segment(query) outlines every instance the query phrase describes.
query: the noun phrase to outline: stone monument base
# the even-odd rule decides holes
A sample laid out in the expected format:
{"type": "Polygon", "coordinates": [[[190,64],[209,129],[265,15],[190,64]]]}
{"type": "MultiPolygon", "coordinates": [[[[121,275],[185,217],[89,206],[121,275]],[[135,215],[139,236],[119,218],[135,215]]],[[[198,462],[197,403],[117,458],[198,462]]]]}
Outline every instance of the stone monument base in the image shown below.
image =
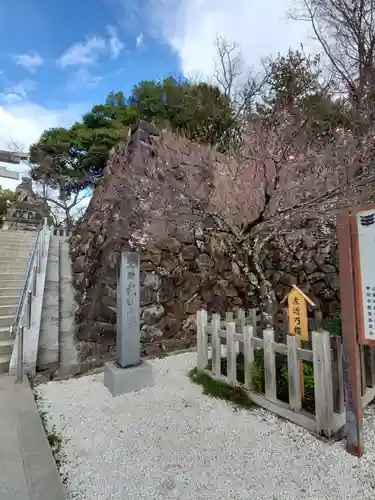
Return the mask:
{"type": "Polygon", "coordinates": [[[133,367],[126,368],[122,368],[114,362],[109,362],[105,364],[104,377],[104,384],[114,397],[127,393],[133,392],[141,389],[153,386],[153,381],[152,368],[150,364],[142,360],[141,364],[133,367]]]}

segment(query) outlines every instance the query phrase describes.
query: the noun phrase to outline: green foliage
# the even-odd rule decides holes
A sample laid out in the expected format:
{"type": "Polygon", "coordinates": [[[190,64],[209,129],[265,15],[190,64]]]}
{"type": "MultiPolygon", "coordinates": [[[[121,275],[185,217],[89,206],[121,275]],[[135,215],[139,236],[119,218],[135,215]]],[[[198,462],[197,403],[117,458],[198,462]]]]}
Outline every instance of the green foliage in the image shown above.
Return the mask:
{"type": "MultiPolygon", "coordinates": [[[[288,368],[286,356],[276,356],[276,367],[277,397],[282,401],[289,403],[288,372],[288,368]]],[[[258,348],[254,350],[254,360],[250,368],[254,390],[260,393],[265,393],[264,356],[264,349],[258,348]]],[[[315,412],[314,393],[314,382],[313,363],[303,361],[304,387],[305,396],[302,405],[305,410],[311,413],[315,412]]],[[[244,383],[244,355],[241,353],[237,355],[237,379],[240,383],[244,383]]],[[[227,360],[223,357],[221,360],[221,372],[225,377],[227,374],[227,360]]],[[[208,369],[212,369],[212,360],[209,361],[208,369]]]]}
{"type": "Polygon", "coordinates": [[[234,123],[233,113],[230,102],[220,92],[218,88],[205,83],[193,84],[185,81],[179,82],[171,77],[159,82],[151,81],[142,81],[133,88],[131,95],[127,100],[122,92],[110,92],[105,103],[95,106],[83,116],[82,121],[75,124],[69,129],[57,128],[46,130],[37,143],[33,144],[30,149],[31,174],[34,180],[45,179],[53,187],[64,188],[67,192],[76,191],[93,185],[96,180],[101,177],[109,152],[117,143],[128,135],[129,127],[139,119],[150,121],[163,128],[167,128],[183,134],[192,139],[224,147],[228,133],[234,123]]]}
{"type": "MultiPolygon", "coordinates": [[[[303,366],[304,384],[305,390],[314,389],[314,382],[313,363],[303,361],[303,366]]],[[[288,387],[288,367],[286,362],[284,362],[281,367],[279,371],[281,383],[281,388],[288,387]]]]}
{"type": "Polygon", "coordinates": [[[289,49],[287,56],[278,55],[276,59],[270,60],[268,64],[268,71],[270,75],[268,82],[267,89],[263,97],[263,102],[257,109],[269,118],[279,111],[284,110],[292,111],[295,108],[302,108],[306,99],[320,90],[321,88],[320,80],[321,76],[320,61],[319,56],[312,58],[304,54],[303,50],[295,50],[289,49]]]}
{"type": "Polygon", "coordinates": [[[260,117],[264,123],[271,127],[278,127],[282,124],[289,124],[295,132],[296,127],[301,126],[304,134],[305,139],[311,139],[328,141],[334,138],[334,131],[338,128],[352,129],[355,123],[353,112],[347,108],[345,101],[333,97],[329,87],[323,81],[321,64],[319,56],[312,57],[304,53],[303,49],[294,51],[291,48],[285,57],[280,55],[268,63],[269,79],[261,100],[256,107],[256,116],[260,117]]]}
{"type": "Polygon", "coordinates": [[[337,313],[328,318],[324,323],[323,326],[331,335],[337,335],[341,336],[342,324],[341,315],[338,311],[337,313]]]}
{"type": "Polygon", "coordinates": [[[263,393],[264,391],[264,349],[254,349],[254,361],[251,366],[251,372],[252,380],[254,385],[254,389],[258,392],[263,393]]]}
{"type": "Polygon", "coordinates": [[[12,190],[8,189],[3,189],[0,185],[0,227],[3,223],[3,219],[6,214],[8,203],[9,202],[11,202],[15,200],[15,194],[12,190]]]}
{"type": "Polygon", "coordinates": [[[193,382],[202,386],[203,388],[203,394],[230,402],[239,407],[246,408],[250,408],[254,406],[254,404],[249,398],[246,392],[242,389],[238,387],[232,387],[228,384],[224,382],[215,380],[208,375],[209,374],[199,372],[196,367],[187,374],[193,382]]]}
{"type": "MultiPolygon", "coordinates": [[[[45,409],[45,403],[42,397],[36,392],[34,392],[34,396],[39,412],[41,420],[48,442],[50,446],[58,469],[61,474],[61,469],[63,464],[66,460],[63,450],[63,446],[64,440],[61,434],[57,430],[54,424],[51,429],[49,429],[48,422],[48,413],[45,409]]],[[[64,484],[67,480],[67,476],[62,474],[62,480],[64,484]]]]}

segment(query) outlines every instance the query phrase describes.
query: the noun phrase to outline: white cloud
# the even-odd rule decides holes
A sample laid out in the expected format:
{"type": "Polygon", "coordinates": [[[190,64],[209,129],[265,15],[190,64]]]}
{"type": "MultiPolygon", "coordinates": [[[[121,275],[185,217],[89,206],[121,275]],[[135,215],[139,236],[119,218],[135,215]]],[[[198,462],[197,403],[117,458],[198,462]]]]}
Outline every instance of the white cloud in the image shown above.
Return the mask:
{"type": "Polygon", "coordinates": [[[80,67],[77,71],[71,81],[69,81],[67,86],[69,90],[74,90],[78,87],[84,86],[89,87],[94,87],[103,79],[103,75],[97,75],[93,74],[89,71],[87,67],[80,67]]]}
{"type": "Polygon", "coordinates": [[[0,95],[0,99],[5,101],[9,103],[14,101],[27,100],[28,96],[27,92],[34,90],[37,84],[32,80],[26,79],[13,86],[6,88],[4,93],[0,95]]]}
{"type": "Polygon", "coordinates": [[[9,92],[8,89],[6,93],[0,95],[1,100],[8,104],[10,104],[21,101],[24,99],[17,93],[14,93],[10,91],[9,92]]]}
{"type": "MultiPolygon", "coordinates": [[[[8,105],[0,106],[0,149],[17,149],[15,145],[22,150],[27,152],[30,144],[37,141],[42,133],[48,128],[60,126],[70,126],[83,112],[78,106],[61,110],[55,109],[48,109],[38,105],[22,101],[15,101],[8,105]]],[[[22,176],[27,173],[29,167],[25,164],[15,165],[0,164],[11,170],[20,171],[22,176]]],[[[0,185],[4,188],[9,188],[14,189],[19,182],[11,179],[0,178],[0,185]]]]}
{"type": "Polygon", "coordinates": [[[151,32],[163,39],[179,56],[182,70],[185,75],[198,74],[209,76],[214,73],[214,60],[216,53],[214,42],[217,34],[239,44],[244,61],[248,67],[259,69],[261,58],[279,53],[286,53],[289,47],[298,48],[301,42],[308,48],[316,51],[316,46],[311,40],[308,26],[304,23],[286,19],[286,13],[293,5],[292,0],[263,0],[259,2],[248,0],[193,0],[150,0],[150,10],[152,14],[149,20],[151,32]]]}
{"type": "Polygon", "coordinates": [[[43,59],[38,53],[34,51],[32,54],[23,54],[15,55],[14,57],[16,64],[21,66],[32,73],[35,73],[38,68],[44,63],[43,59]]]}
{"type": "Polygon", "coordinates": [[[111,55],[114,59],[118,57],[124,47],[124,45],[118,37],[117,31],[116,30],[113,26],[109,26],[107,29],[109,34],[108,45],[109,51],[111,55]]]}
{"type": "Polygon", "coordinates": [[[138,47],[142,45],[144,36],[143,33],[141,33],[137,36],[136,41],[136,46],[138,47]]]}
{"type": "Polygon", "coordinates": [[[106,48],[106,43],[105,38],[94,36],[89,38],[88,38],[83,42],[78,42],[69,47],[61,56],[58,62],[64,68],[68,66],[81,65],[91,65],[95,63],[100,55],[106,48]]]}

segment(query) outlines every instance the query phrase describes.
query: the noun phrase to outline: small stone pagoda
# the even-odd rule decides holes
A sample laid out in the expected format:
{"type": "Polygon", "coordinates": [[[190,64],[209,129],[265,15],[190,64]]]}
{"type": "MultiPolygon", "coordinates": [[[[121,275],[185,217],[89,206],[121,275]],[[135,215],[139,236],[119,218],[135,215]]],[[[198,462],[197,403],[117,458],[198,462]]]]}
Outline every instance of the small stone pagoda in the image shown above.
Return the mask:
{"type": "Polygon", "coordinates": [[[9,205],[6,216],[4,219],[3,229],[18,230],[36,230],[41,224],[44,217],[49,216],[44,207],[44,204],[33,191],[32,186],[32,179],[28,177],[22,177],[22,182],[17,187],[15,191],[16,195],[16,200],[9,205]]]}

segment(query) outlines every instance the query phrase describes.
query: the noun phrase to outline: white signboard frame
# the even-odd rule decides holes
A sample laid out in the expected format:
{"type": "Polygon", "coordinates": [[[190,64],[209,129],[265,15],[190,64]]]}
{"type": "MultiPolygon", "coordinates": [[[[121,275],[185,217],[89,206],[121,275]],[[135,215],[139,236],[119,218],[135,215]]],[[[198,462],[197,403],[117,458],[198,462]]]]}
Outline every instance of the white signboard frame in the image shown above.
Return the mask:
{"type": "Polygon", "coordinates": [[[351,223],[352,229],[352,241],[355,289],[356,313],[359,342],[362,344],[375,345],[375,204],[353,210],[351,223]]]}

